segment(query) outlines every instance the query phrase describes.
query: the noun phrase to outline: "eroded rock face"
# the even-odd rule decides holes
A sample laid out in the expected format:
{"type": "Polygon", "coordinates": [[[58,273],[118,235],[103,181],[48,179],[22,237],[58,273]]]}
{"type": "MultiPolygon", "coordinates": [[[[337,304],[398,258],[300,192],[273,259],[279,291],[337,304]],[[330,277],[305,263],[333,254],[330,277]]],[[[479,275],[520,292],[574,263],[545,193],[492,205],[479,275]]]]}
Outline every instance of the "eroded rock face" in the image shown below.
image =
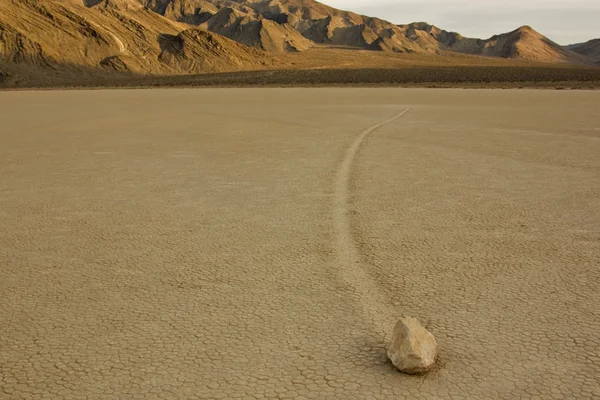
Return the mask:
{"type": "Polygon", "coordinates": [[[430,370],[434,367],[437,354],[437,342],[434,336],[422,326],[416,318],[404,316],[398,321],[395,327],[391,338],[387,346],[387,355],[395,367],[401,371],[410,374],[418,374],[426,372],[430,370]]]}

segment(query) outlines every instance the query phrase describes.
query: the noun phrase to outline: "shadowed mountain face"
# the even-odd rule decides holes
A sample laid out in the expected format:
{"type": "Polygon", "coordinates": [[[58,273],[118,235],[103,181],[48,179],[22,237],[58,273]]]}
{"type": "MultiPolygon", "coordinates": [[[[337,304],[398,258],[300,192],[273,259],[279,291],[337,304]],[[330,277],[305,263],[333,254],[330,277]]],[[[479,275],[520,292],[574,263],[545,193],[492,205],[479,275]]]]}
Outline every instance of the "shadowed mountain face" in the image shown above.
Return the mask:
{"type": "Polygon", "coordinates": [[[262,49],[272,51],[294,51],[303,50],[315,44],[329,44],[381,50],[392,50],[402,52],[416,52],[423,51],[420,46],[407,39],[400,27],[386,21],[336,9],[311,0],[283,0],[279,1],[265,0],[252,1],[238,0],[141,0],[149,8],[173,20],[195,24],[243,43],[262,49]]]}
{"type": "Polygon", "coordinates": [[[600,65],[600,39],[593,39],[587,42],[566,46],[566,48],[572,51],[588,58],[592,60],[595,64],[600,65]]]}

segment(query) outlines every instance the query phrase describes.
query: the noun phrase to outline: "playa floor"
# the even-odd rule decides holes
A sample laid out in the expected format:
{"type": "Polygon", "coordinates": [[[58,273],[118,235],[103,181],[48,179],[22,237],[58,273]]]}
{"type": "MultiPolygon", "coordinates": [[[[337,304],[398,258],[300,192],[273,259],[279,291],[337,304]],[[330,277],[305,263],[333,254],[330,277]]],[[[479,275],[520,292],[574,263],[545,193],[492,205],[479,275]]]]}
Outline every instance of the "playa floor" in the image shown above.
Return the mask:
{"type": "Polygon", "coordinates": [[[551,399],[600,398],[600,91],[416,89],[300,88],[292,89],[178,89],[0,92],[0,399],[151,399],[155,398],[208,399],[551,399]],[[387,361],[384,344],[398,318],[404,314],[417,317],[439,340],[438,368],[424,377],[399,374],[387,361]]]}

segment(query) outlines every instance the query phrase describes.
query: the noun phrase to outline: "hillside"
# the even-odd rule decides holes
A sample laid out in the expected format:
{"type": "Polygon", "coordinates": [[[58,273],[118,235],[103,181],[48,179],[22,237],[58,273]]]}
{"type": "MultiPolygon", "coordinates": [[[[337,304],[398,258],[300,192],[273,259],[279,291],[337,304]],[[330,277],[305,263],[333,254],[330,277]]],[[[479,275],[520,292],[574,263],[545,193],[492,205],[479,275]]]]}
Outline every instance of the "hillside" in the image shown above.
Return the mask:
{"type": "Polygon", "coordinates": [[[76,68],[93,68],[111,71],[151,74],[170,74],[212,72],[257,68],[273,62],[268,55],[215,34],[201,31],[196,28],[167,19],[144,7],[134,0],[85,0],[85,2],[73,0],[51,0],[42,2],[35,0],[0,0],[0,58],[9,63],[19,63],[50,69],[69,67],[76,68]]]}
{"type": "Polygon", "coordinates": [[[567,49],[571,51],[579,54],[583,56],[587,57],[592,60],[595,64],[600,65],[600,39],[594,39],[587,42],[583,43],[566,46],[567,49]]]}

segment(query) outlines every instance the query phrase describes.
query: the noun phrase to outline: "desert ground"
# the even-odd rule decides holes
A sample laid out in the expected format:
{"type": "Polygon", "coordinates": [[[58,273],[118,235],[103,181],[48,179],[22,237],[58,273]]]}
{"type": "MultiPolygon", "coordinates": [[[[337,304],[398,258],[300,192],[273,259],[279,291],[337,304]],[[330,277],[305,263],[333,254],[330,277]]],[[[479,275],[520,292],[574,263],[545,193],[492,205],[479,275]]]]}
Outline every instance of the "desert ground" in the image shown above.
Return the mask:
{"type": "Polygon", "coordinates": [[[249,88],[241,89],[174,89],[0,92],[0,399],[402,399],[598,399],[600,390],[600,91],[583,91],[356,88],[249,88]],[[440,352],[437,369],[426,375],[410,376],[397,372],[386,359],[384,344],[399,316],[414,315],[438,338],[440,352]]]}

